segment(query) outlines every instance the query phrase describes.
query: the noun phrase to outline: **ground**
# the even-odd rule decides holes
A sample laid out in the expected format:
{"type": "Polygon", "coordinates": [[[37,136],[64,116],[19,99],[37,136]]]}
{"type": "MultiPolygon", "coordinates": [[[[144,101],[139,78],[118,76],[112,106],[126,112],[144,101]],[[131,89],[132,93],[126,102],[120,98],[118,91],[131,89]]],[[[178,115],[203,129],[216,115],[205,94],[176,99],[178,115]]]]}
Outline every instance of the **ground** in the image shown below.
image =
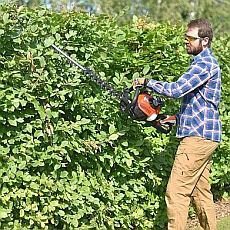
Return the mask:
{"type": "MultiPolygon", "coordinates": [[[[215,202],[216,211],[217,217],[217,219],[220,219],[227,216],[230,216],[230,199],[228,200],[224,200],[215,202]]],[[[196,217],[188,219],[187,230],[191,230],[195,228],[200,225],[199,224],[198,221],[196,217]]]]}

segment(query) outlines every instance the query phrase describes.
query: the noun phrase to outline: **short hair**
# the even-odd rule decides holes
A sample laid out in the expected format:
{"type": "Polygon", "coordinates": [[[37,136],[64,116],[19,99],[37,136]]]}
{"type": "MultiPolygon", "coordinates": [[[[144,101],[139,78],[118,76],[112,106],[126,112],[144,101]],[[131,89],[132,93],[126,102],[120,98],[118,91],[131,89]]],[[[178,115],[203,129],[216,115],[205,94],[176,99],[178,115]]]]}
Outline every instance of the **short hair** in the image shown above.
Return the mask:
{"type": "Polygon", "coordinates": [[[211,47],[211,43],[213,39],[213,31],[211,23],[208,20],[204,19],[197,19],[190,21],[187,26],[189,27],[187,28],[198,28],[198,36],[202,38],[208,37],[209,39],[208,43],[208,47],[211,47]]]}

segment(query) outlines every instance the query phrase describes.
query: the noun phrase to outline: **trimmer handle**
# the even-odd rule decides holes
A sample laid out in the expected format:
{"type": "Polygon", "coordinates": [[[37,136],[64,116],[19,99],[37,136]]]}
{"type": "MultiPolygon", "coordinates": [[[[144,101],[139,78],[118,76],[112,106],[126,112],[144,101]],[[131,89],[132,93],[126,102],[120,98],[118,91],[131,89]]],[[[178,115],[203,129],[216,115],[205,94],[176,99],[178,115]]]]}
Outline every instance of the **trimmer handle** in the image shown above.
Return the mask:
{"type": "Polygon", "coordinates": [[[139,94],[140,92],[140,87],[136,87],[134,97],[132,100],[130,96],[130,92],[132,92],[134,90],[133,85],[132,87],[124,89],[124,90],[121,95],[120,100],[120,107],[123,112],[125,112],[129,110],[133,105],[135,105],[136,102],[139,94]]]}
{"type": "Polygon", "coordinates": [[[157,120],[152,121],[151,124],[148,125],[150,125],[157,129],[160,133],[168,134],[173,129],[171,128],[175,125],[174,124],[169,122],[165,123],[162,124],[161,121],[167,118],[167,115],[163,114],[158,114],[157,118],[155,119],[157,120]]]}

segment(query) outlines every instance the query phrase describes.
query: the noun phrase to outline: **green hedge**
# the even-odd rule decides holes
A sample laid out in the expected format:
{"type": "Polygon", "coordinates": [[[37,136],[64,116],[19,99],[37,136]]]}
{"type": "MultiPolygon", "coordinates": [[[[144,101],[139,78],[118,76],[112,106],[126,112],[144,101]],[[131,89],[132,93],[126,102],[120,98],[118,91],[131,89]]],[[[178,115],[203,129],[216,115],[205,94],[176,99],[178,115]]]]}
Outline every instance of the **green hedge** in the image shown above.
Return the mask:
{"type": "MultiPolygon", "coordinates": [[[[169,81],[176,80],[189,65],[189,58],[183,47],[183,27],[178,25],[146,23],[142,20],[135,19],[132,25],[119,26],[114,18],[90,15],[83,13],[55,13],[44,9],[30,10],[20,7],[2,6],[0,13],[0,130],[0,220],[0,229],[154,229],[162,229],[166,222],[164,194],[178,142],[175,136],[175,129],[170,135],[160,134],[152,127],[143,128],[141,124],[133,121],[119,111],[119,102],[103,91],[52,49],[50,45],[54,43],[75,58],[83,65],[92,68],[103,78],[119,90],[130,85],[134,77],[140,76],[169,81]]],[[[223,72],[223,100],[221,108],[224,135],[222,144],[214,156],[213,186],[217,195],[222,196],[230,182],[227,176],[230,171],[228,166],[229,160],[229,102],[229,38],[215,39],[214,51],[220,62],[223,72]]],[[[171,114],[178,112],[179,101],[167,100],[163,112],[171,114]]]]}

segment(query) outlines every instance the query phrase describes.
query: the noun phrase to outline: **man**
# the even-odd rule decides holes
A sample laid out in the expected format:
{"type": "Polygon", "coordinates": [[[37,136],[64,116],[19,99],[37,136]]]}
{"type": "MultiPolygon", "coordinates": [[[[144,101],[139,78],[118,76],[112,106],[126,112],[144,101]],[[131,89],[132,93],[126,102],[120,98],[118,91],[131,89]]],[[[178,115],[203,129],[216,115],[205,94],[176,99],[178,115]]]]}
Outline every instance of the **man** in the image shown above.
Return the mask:
{"type": "Polygon", "coordinates": [[[167,186],[166,197],[168,220],[168,230],[181,230],[186,228],[187,217],[190,200],[193,197],[201,227],[206,230],[216,230],[216,219],[214,203],[212,194],[210,190],[209,178],[212,154],[221,140],[221,123],[219,117],[218,108],[220,100],[221,88],[221,75],[219,66],[217,61],[210,50],[213,34],[212,28],[209,22],[203,19],[197,19],[192,21],[188,24],[185,36],[185,43],[187,52],[194,56],[190,68],[175,82],[170,83],[141,78],[134,80],[133,85],[135,87],[140,85],[145,86],[159,94],[174,98],[182,98],[181,108],[179,113],[176,115],[177,131],[177,137],[180,138],[180,143],[176,154],[169,181],[167,186]]]}

